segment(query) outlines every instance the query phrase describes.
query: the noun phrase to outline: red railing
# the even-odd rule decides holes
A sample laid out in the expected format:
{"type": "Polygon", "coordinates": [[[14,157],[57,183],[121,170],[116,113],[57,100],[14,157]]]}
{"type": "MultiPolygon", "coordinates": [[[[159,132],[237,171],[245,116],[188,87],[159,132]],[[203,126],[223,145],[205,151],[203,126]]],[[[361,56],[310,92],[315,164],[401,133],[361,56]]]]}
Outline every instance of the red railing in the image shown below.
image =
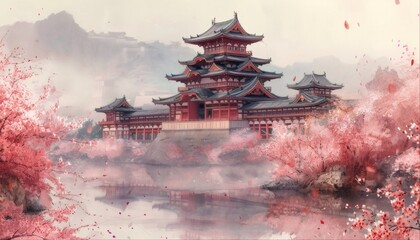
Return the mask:
{"type": "Polygon", "coordinates": [[[174,120],[174,119],[163,121],[164,122],[181,122],[198,121],[239,121],[241,120],[236,117],[237,118],[232,118],[232,115],[230,119],[226,118],[215,118],[199,119],[188,119],[178,120],[180,119],[174,120]]]}
{"type": "Polygon", "coordinates": [[[107,121],[103,120],[98,122],[100,126],[101,125],[118,124],[141,124],[160,123],[164,121],[168,121],[169,119],[169,113],[166,118],[162,119],[147,119],[141,120],[131,119],[127,120],[111,121],[107,121]]]}
{"type": "Polygon", "coordinates": [[[311,110],[307,110],[305,111],[287,111],[277,112],[279,111],[271,112],[266,112],[268,111],[260,112],[253,112],[255,113],[250,112],[246,112],[244,113],[244,117],[245,119],[250,118],[260,118],[279,117],[299,116],[305,116],[315,114],[319,112],[311,110]]]}
{"type": "Polygon", "coordinates": [[[229,129],[244,128],[248,128],[249,126],[248,121],[246,120],[234,120],[236,121],[228,120],[213,120],[209,121],[209,120],[205,121],[201,120],[191,120],[189,121],[183,121],[163,122],[162,125],[162,130],[181,130],[204,129],[229,129]]]}
{"type": "Polygon", "coordinates": [[[195,84],[187,85],[187,87],[199,87],[208,88],[225,87],[231,87],[229,86],[235,87],[239,86],[243,83],[237,82],[217,82],[213,83],[209,83],[195,84]]]}
{"type": "Polygon", "coordinates": [[[248,56],[252,55],[252,51],[245,51],[233,50],[229,50],[225,48],[217,48],[214,50],[207,50],[206,49],[205,54],[214,54],[225,53],[229,53],[237,55],[243,55],[248,56]]]}

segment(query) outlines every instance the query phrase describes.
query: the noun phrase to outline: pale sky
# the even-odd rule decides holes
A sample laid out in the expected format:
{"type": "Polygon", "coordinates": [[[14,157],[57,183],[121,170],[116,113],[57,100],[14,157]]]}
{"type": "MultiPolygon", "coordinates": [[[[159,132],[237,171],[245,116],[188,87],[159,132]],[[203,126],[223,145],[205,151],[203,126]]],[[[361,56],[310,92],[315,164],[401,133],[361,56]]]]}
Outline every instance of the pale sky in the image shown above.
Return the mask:
{"type": "Polygon", "coordinates": [[[56,13],[65,10],[74,16],[76,22],[87,31],[93,30],[97,32],[122,31],[139,40],[148,42],[156,40],[167,43],[175,41],[181,42],[183,37],[202,33],[211,26],[211,21],[215,16],[217,22],[232,18],[234,11],[238,12],[239,19],[243,27],[250,33],[265,34],[264,42],[255,44],[249,47],[256,57],[271,57],[274,64],[282,66],[296,62],[310,61],[317,57],[333,55],[346,62],[352,63],[356,61],[355,56],[367,55],[374,58],[381,57],[399,57],[401,49],[396,47],[398,39],[415,51],[418,60],[419,42],[419,0],[403,0],[397,5],[394,0],[320,0],[292,1],[272,0],[268,1],[230,0],[213,0],[209,1],[189,0],[118,1],[104,0],[33,0],[2,0],[0,4],[0,25],[7,25],[19,21],[34,22],[45,18],[52,13],[56,13]],[[350,26],[349,30],[344,29],[344,23],[347,19],[350,26]]]}

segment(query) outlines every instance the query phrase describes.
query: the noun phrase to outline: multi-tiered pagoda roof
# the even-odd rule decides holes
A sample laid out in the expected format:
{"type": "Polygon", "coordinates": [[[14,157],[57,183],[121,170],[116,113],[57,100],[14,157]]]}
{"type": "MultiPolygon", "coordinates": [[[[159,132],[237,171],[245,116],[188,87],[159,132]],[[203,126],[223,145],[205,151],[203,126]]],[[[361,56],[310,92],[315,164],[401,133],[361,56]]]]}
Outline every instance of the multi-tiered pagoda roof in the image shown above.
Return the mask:
{"type": "Polygon", "coordinates": [[[201,34],[197,34],[196,36],[191,36],[188,38],[182,38],[187,43],[193,44],[202,45],[212,40],[223,38],[244,41],[248,43],[254,43],[262,40],[265,37],[262,35],[250,34],[245,31],[238,21],[237,15],[235,12],[235,17],[229,20],[221,22],[216,22],[213,20],[212,25],[208,30],[201,34]]]}
{"type": "Polygon", "coordinates": [[[127,101],[124,95],[122,98],[117,98],[112,102],[109,104],[95,109],[95,111],[99,112],[118,111],[129,112],[133,112],[140,109],[132,107],[127,101]]]}
{"type": "Polygon", "coordinates": [[[227,61],[238,62],[242,62],[251,61],[253,64],[258,65],[262,65],[267,64],[271,62],[271,59],[267,59],[259,58],[248,56],[236,56],[227,54],[209,55],[202,54],[198,53],[196,57],[194,59],[186,61],[179,61],[180,64],[185,65],[194,65],[200,62],[204,63],[223,62],[227,61]]]}
{"type": "Polygon", "coordinates": [[[269,101],[256,101],[244,106],[242,109],[246,110],[257,109],[277,109],[284,108],[303,107],[307,107],[316,106],[326,102],[327,98],[326,97],[316,96],[310,94],[306,92],[303,92],[299,94],[294,98],[280,98],[269,101]]]}
{"type": "Polygon", "coordinates": [[[96,112],[104,112],[102,113],[111,112],[123,112],[125,117],[126,116],[138,116],[157,115],[168,114],[168,110],[166,109],[159,109],[145,110],[141,108],[137,107],[134,107],[129,104],[124,95],[122,98],[117,98],[112,102],[109,104],[95,109],[96,112]]]}
{"type": "Polygon", "coordinates": [[[182,82],[189,80],[193,80],[195,78],[200,77],[204,78],[205,77],[216,77],[231,76],[253,78],[257,76],[262,80],[265,81],[274,79],[282,77],[282,73],[268,72],[257,69],[254,69],[255,65],[245,62],[237,67],[231,68],[224,66],[216,64],[212,64],[210,69],[206,69],[196,68],[193,66],[188,66],[182,74],[176,74],[166,75],[166,79],[182,82]],[[244,70],[244,67],[252,68],[254,70],[244,70]]]}
{"type": "Polygon", "coordinates": [[[181,102],[183,95],[195,95],[198,101],[209,101],[219,99],[231,99],[244,100],[263,101],[267,101],[275,99],[279,99],[286,100],[288,97],[279,97],[265,88],[262,82],[258,77],[255,77],[243,85],[230,91],[226,91],[214,92],[209,89],[205,88],[193,88],[182,92],[170,97],[166,98],[153,99],[154,104],[167,104],[181,102]],[[254,92],[258,92],[258,95],[252,94],[254,92]]]}
{"type": "Polygon", "coordinates": [[[204,53],[198,53],[192,60],[178,62],[186,67],[182,73],[166,75],[166,79],[184,83],[185,86],[180,93],[168,98],[153,100],[155,104],[164,104],[173,103],[181,100],[182,95],[194,94],[199,100],[210,100],[228,98],[242,98],[247,97],[243,94],[258,90],[259,100],[264,97],[271,98],[277,97],[263,86],[265,82],[274,79],[282,77],[282,73],[264,71],[258,67],[270,63],[272,59],[266,59],[253,57],[251,52],[246,50],[247,45],[263,40],[263,35],[250,34],[246,32],[239,22],[236,12],[235,17],[227,21],[219,22],[213,21],[211,27],[202,34],[200,34],[195,37],[183,38],[186,43],[195,44],[204,47],[204,53]]]}
{"type": "Polygon", "coordinates": [[[194,37],[183,38],[186,43],[198,45],[204,48],[204,53],[198,53],[193,59],[178,62],[186,67],[182,73],[166,75],[166,79],[184,83],[186,87],[179,87],[179,94],[166,98],[153,99],[153,103],[168,105],[181,104],[186,101],[212,103],[224,103],[225,101],[239,103],[238,108],[243,110],[276,109],[299,109],[321,105],[327,102],[331,95],[331,91],[342,88],[344,86],[332,83],[326,78],[326,74],[305,74],[302,80],[295,84],[289,84],[288,88],[299,90],[298,94],[293,98],[275,96],[270,89],[264,86],[265,82],[282,77],[282,73],[263,71],[260,67],[271,62],[271,59],[266,59],[253,57],[251,51],[247,51],[247,46],[262,40],[264,36],[247,33],[241,25],[236,14],[234,18],[223,22],[212,22],[212,26],[205,32],[194,37]]]}
{"type": "Polygon", "coordinates": [[[299,90],[302,89],[314,88],[331,89],[340,89],[344,86],[333,83],[331,83],[326,77],[326,73],[320,74],[316,74],[312,72],[313,73],[309,74],[304,73],[304,78],[299,82],[295,84],[287,84],[288,88],[299,90]]]}

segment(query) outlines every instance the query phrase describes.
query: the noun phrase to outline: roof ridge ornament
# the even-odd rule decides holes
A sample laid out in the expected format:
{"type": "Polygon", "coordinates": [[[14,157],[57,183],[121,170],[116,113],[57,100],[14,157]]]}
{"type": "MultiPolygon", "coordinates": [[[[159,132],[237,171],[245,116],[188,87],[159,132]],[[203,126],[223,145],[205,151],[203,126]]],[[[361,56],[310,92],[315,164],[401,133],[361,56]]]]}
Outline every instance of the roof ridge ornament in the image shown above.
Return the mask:
{"type": "Polygon", "coordinates": [[[234,11],[234,18],[237,19],[238,19],[238,16],[236,11],[234,11]]]}
{"type": "Polygon", "coordinates": [[[212,24],[213,26],[216,22],[216,20],[215,16],[212,20],[212,24]]]}

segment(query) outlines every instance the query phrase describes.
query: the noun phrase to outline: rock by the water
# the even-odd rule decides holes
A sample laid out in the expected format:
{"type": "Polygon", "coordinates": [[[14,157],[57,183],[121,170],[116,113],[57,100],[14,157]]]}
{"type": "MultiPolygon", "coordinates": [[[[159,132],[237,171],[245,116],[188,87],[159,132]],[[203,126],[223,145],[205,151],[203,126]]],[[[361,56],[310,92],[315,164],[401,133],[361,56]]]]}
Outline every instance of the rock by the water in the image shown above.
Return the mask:
{"type": "Polygon", "coordinates": [[[24,189],[18,179],[14,178],[1,178],[0,181],[0,199],[3,199],[7,201],[11,201],[15,203],[17,205],[21,205],[25,203],[26,194],[24,189]]]}
{"type": "Polygon", "coordinates": [[[18,206],[23,206],[24,213],[29,213],[34,214],[38,213],[46,209],[39,201],[38,197],[31,197],[26,194],[25,190],[20,182],[17,178],[12,177],[8,178],[0,178],[0,200],[3,200],[11,202],[18,206]]]}
{"type": "Polygon", "coordinates": [[[320,190],[318,191],[330,192],[334,192],[339,191],[345,187],[346,179],[345,168],[340,166],[334,166],[321,175],[310,184],[310,187],[313,188],[320,190]]]}
{"type": "Polygon", "coordinates": [[[283,180],[278,180],[267,183],[261,186],[262,189],[266,189],[271,191],[284,190],[298,190],[301,188],[300,184],[296,181],[295,181],[288,179],[281,179],[283,180]]]}

